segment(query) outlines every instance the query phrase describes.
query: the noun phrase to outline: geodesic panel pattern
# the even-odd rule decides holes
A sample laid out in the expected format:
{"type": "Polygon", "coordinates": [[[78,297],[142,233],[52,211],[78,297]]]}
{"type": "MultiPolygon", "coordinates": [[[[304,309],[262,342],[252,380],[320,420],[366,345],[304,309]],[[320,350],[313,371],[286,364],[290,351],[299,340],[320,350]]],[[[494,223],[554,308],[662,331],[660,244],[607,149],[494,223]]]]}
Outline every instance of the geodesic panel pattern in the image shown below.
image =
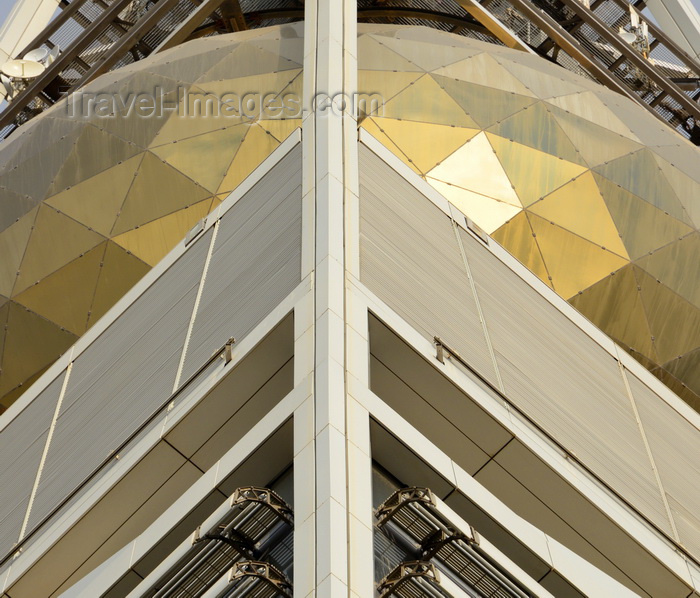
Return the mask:
{"type": "Polygon", "coordinates": [[[532,55],[426,29],[387,26],[363,29],[359,41],[359,90],[381,95],[385,101],[379,110],[365,114],[361,125],[545,282],[636,357],[697,410],[700,405],[700,151],[635,104],[595,83],[532,55]]]}
{"type": "MultiPolygon", "coordinates": [[[[358,91],[383,97],[379,113],[361,113],[361,124],[563,297],[568,300],[694,406],[700,409],[700,233],[700,151],[634,104],[592,82],[531,55],[426,28],[360,25],[358,91]]],[[[104,76],[87,86],[81,100],[76,95],[22,126],[0,149],[0,406],[6,406],[126,292],[300,124],[299,114],[260,111],[260,98],[246,116],[206,112],[206,96],[302,95],[303,25],[297,24],[196,40],[104,76]],[[145,115],[128,102],[144,93],[163,98],[163,105],[188,106],[188,110],[145,115]],[[122,105],[96,103],[101,94],[120,98],[122,105]],[[85,94],[96,100],[85,114],[85,94]]]]}
{"type": "Polygon", "coordinates": [[[0,412],[17,398],[26,387],[176,245],[196,222],[208,214],[300,124],[300,113],[282,109],[276,98],[301,96],[303,44],[298,27],[290,26],[196,40],[99,78],[85,88],[82,96],[75,95],[22,126],[0,149],[0,412]],[[223,98],[231,102],[225,106],[206,103],[223,98]],[[261,106],[264,95],[272,104],[261,106]]]}

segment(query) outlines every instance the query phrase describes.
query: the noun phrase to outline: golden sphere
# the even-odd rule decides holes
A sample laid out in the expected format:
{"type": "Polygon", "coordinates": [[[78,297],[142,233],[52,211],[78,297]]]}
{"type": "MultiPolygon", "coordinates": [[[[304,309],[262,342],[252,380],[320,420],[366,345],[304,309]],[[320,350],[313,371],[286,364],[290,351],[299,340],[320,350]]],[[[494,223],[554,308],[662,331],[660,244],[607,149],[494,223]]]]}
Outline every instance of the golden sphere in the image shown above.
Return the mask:
{"type": "Polygon", "coordinates": [[[593,82],[533,55],[428,29],[407,27],[364,28],[359,45],[359,89],[379,92],[386,100],[379,112],[364,119],[361,125],[545,282],[652,371],[697,410],[700,405],[700,150],[637,104],[593,82]]]}
{"type": "Polygon", "coordinates": [[[146,272],[171,250],[198,221],[209,213],[300,124],[300,114],[261,108],[262,95],[301,97],[303,41],[294,28],[273,28],[196,40],[100,77],[71,98],[56,105],[17,130],[0,148],[0,412],[17,398],[49,365],[118,301],[146,272]],[[220,98],[225,92],[230,103],[223,107],[207,107],[207,98],[220,98]]]}
{"type": "MultiPolygon", "coordinates": [[[[700,409],[700,168],[700,151],[637,105],[594,82],[533,55],[426,28],[360,24],[358,89],[381,102],[360,115],[361,125],[548,284],[694,406],[700,409]]],[[[7,406],[291,133],[302,121],[294,111],[272,114],[260,109],[264,96],[302,96],[303,28],[297,24],[196,40],[103,76],[87,86],[84,94],[60,103],[22,127],[0,147],[0,345],[0,404],[7,406]],[[253,93],[250,114],[200,114],[207,93],[218,98],[228,93],[239,100],[253,93]],[[157,114],[137,102],[140,93],[155,97],[160,106],[178,106],[157,114]]]]}

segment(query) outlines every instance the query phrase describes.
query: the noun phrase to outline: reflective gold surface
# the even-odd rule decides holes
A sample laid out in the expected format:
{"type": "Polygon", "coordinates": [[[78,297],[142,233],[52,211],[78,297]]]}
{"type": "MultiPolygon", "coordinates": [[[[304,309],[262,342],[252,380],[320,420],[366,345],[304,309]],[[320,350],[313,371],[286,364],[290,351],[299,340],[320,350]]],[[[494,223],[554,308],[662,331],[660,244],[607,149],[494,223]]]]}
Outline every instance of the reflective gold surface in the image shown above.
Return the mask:
{"type": "MultiPolygon", "coordinates": [[[[414,27],[360,25],[358,90],[384,98],[380,113],[363,114],[360,124],[542,279],[634,355],[683,398],[700,410],[700,231],[700,151],[619,95],[533,56],[466,38],[414,27]]],[[[196,221],[214,208],[300,124],[299,118],[164,115],[145,119],[119,111],[115,118],[70,117],[61,103],[20,129],[0,149],[0,406],[7,405],[175,245],[196,221]]],[[[87,92],[144,93],[158,86],[171,101],[188,92],[187,109],[195,109],[194,93],[302,93],[303,42],[298,25],[197,40],[107,75],[86,86],[87,92]]]]}
{"type": "MultiPolygon", "coordinates": [[[[188,230],[214,208],[300,124],[300,117],[255,112],[249,117],[216,114],[188,116],[176,111],[146,116],[133,111],[108,118],[80,111],[75,99],[57,105],[16,132],[0,149],[0,412],[20,396],[27,387],[182,239],[188,230]]],[[[303,47],[298,28],[288,27],[254,31],[243,35],[201,39],[101,77],[85,88],[90,93],[115,95],[127,100],[130,94],[161,94],[174,104],[188,93],[187,108],[194,109],[198,93],[275,94],[294,92],[301,95],[303,47]]]]}
{"type": "Polygon", "coordinates": [[[361,125],[492,236],[538,276],[630,352],[694,407],[700,410],[700,231],[700,150],[658,123],[644,110],[612,92],[534,56],[433,31],[398,26],[380,30],[364,29],[359,41],[360,68],[359,89],[382,93],[387,100],[383,111],[364,119],[361,125]]]}

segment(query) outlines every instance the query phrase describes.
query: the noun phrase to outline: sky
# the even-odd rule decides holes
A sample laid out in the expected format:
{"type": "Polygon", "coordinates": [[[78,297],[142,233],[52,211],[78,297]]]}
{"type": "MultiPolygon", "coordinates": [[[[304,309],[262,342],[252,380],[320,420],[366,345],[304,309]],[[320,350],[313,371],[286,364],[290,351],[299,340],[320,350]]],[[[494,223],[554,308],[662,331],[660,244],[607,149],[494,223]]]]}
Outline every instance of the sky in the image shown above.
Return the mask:
{"type": "Polygon", "coordinates": [[[14,3],[14,0],[0,0],[0,22],[4,22],[6,17],[14,3]]]}

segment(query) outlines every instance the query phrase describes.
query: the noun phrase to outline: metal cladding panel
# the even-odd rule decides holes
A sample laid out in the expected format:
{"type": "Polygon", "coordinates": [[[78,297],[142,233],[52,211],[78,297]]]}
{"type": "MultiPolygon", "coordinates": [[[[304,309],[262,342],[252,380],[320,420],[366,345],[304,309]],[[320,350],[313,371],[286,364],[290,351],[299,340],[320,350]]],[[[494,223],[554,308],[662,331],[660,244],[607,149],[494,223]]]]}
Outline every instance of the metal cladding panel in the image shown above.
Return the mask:
{"type": "Polygon", "coordinates": [[[165,404],[172,393],[174,381],[212,233],[211,229],[195,243],[106,330],[75,361],[29,521],[29,529],[36,525],[82,482],[152,414],[165,404]]]}
{"type": "MultiPolygon", "coordinates": [[[[466,230],[458,229],[507,398],[637,509],[668,534],[673,531],[617,360],[549,301],[466,230]]],[[[361,279],[368,287],[417,330],[430,339],[439,335],[446,344],[458,351],[476,371],[496,385],[495,374],[467,274],[450,218],[368,149],[360,149],[361,279]]]]}
{"type": "Polygon", "coordinates": [[[188,347],[182,378],[183,382],[195,372],[232,337],[239,340],[249,332],[283,300],[301,282],[301,149],[300,145],[284,158],[255,186],[224,214],[221,220],[188,347]]]}
{"type": "Polygon", "coordinates": [[[0,546],[2,550],[1,556],[18,541],[35,481],[51,423],[59,397],[65,374],[65,370],[52,382],[5,427],[0,435],[0,546]]]}
{"type": "Polygon", "coordinates": [[[360,145],[360,186],[361,280],[373,292],[430,341],[436,336],[447,339],[452,347],[470,360],[483,377],[493,382],[495,374],[473,293],[450,218],[366,147],[360,145]]]}
{"type": "Polygon", "coordinates": [[[628,380],[651,451],[668,501],[670,510],[679,536],[679,542],[697,557],[700,557],[700,430],[664,401],[660,400],[657,394],[635,376],[628,372],[628,380]]]}
{"type": "Polygon", "coordinates": [[[636,418],[616,359],[466,231],[461,233],[507,397],[601,478],[663,530],[670,534],[670,524],[636,418]]]}

